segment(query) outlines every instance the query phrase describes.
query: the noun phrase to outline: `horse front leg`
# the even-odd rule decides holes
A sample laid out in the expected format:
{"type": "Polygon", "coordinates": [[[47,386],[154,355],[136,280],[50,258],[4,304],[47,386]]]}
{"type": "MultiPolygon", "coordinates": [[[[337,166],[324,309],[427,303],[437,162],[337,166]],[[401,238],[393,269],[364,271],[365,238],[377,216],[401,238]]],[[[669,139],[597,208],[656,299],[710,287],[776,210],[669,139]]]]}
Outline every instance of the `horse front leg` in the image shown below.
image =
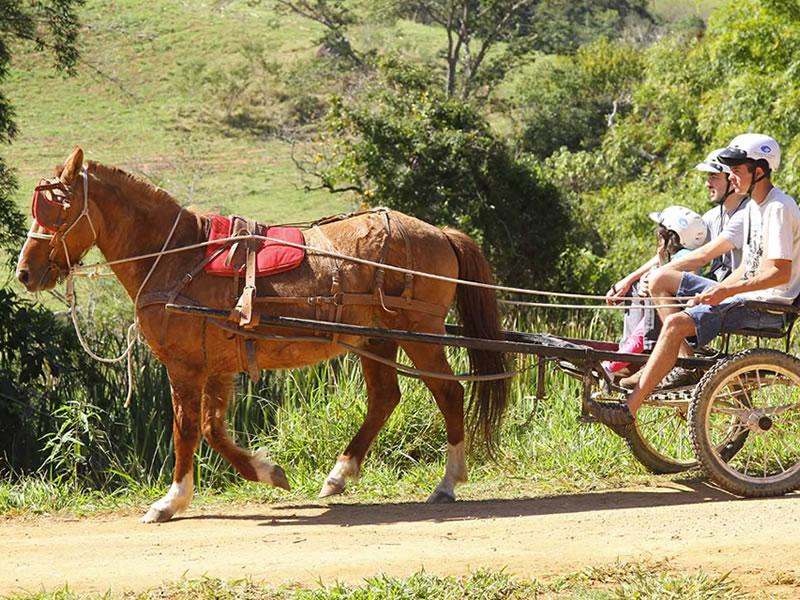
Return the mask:
{"type": "Polygon", "coordinates": [[[204,376],[200,373],[184,373],[176,376],[172,370],[168,370],[169,375],[174,416],[173,429],[175,456],[175,466],[173,482],[167,494],[152,505],[149,510],[140,520],[145,523],[165,522],[188,507],[193,495],[193,455],[200,437],[199,429],[202,381],[204,376]]]}
{"type": "MultiPolygon", "coordinates": [[[[431,391],[445,421],[448,447],[446,468],[444,476],[427,500],[428,503],[439,503],[452,502],[456,500],[455,489],[456,485],[467,481],[467,467],[464,440],[464,388],[459,382],[423,376],[422,380],[431,391]]],[[[447,374],[453,374],[442,347],[429,345],[408,343],[401,346],[417,368],[447,374]]]]}
{"type": "Polygon", "coordinates": [[[254,453],[241,449],[233,443],[228,434],[225,421],[225,416],[232,397],[233,385],[233,376],[210,376],[204,386],[202,401],[202,433],[209,445],[223,455],[239,472],[247,480],[266,483],[289,491],[290,487],[284,471],[280,466],[274,464],[267,459],[265,449],[258,450],[254,453]]]}
{"type": "MultiPolygon", "coordinates": [[[[369,448],[399,402],[400,394],[396,369],[362,356],[361,362],[368,395],[367,413],[364,422],[343,453],[338,458],[336,464],[326,479],[319,496],[324,497],[342,493],[345,488],[347,479],[357,480],[360,475],[361,465],[369,448]]],[[[397,344],[389,341],[374,343],[364,348],[394,361],[397,353],[397,344]]]]}

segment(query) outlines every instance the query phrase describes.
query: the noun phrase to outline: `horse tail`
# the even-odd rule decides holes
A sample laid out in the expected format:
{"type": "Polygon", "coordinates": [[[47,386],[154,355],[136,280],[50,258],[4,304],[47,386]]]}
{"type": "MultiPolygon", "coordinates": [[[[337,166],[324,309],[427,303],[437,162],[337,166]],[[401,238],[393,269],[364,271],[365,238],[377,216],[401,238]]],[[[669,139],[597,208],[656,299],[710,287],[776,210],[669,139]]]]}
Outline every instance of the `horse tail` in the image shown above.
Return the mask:
{"type": "MultiPolygon", "coordinates": [[[[471,388],[467,411],[470,440],[480,437],[486,444],[490,456],[495,456],[496,437],[507,403],[509,378],[502,378],[493,380],[475,382],[471,388]]],[[[464,336],[495,340],[503,339],[495,291],[487,288],[458,284],[456,294],[457,307],[462,321],[464,336]]],[[[491,284],[493,280],[491,269],[488,261],[474,240],[464,233],[453,228],[445,228],[444,232],[455,252],[459,263],[459,279],[491,284]]],[[[471,373],[478,375],[492,375],[507,372],[505,353],[469,348],[468,353],[471,373]]]]}

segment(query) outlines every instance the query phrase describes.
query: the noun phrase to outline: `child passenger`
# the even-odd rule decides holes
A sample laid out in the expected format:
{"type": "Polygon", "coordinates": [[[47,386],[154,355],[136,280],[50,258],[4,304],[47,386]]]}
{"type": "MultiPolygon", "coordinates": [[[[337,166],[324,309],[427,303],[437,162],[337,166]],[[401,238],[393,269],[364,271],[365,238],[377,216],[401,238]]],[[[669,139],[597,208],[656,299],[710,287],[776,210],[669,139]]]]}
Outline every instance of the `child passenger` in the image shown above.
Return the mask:
{"type": "MultiPolygon", "coordinates": [[[[652,267],[655,269],[681,257],[704,244],[708,236],[707,227],[699,214],[687,208],[680,206],[671,206],[661,211],[650,213],[649,217],[659,224],[656,229],[657,253],[659,265],[652,267]]],[[[624,353],[637,354],[642,352],[644,347],[644,336],[648,322],[647,314],[653,310],[643,310],[643,315],[633,329],[632,333],[619,344],[618,351],[624,353]]],[[[626,367],[630,363],[617,361],[605,361],[601,364],[608,374],[612,374],[626,367]]]]}

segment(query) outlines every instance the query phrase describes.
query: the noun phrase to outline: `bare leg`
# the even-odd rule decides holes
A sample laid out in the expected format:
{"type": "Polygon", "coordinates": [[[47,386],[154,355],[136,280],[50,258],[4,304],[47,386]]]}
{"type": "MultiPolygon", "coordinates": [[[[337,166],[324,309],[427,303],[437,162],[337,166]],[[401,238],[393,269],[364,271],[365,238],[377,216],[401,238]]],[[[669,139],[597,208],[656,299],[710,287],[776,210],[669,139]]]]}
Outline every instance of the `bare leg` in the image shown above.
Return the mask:
{"type": "Polygon", "coordinates": [[[209,445],[223,455],[239,472],[245,479],[265,483],[288,490],[290,489],[283,468],[268,461],[263,450],[252,453],[236,446],[231,440],[226,429],[225,416],[231,399],[233,387],[232,376],[210,376],[203,390],[202,413],[202,432],[209,445]]]}
{"type": "Polygon", "coordinates": [[[199,415],[201,388],[204,374],[194,372],[174,374],[175,369],[169,369],[174,416],[173,431],[176,462],[172,486],[165,496],[153,504],[140,521],[147,523],[163,522],[187,508],[193,496],[193,454],[199,440],[199,415]]]}
{"type": "MultiPolygon", "coordinates": [[[[400,400],[400,392],[395,368],[365,357],[361,357],[362,370],[365,378],[368,396],[367,414],[362,425],[343,453],[338,458],[336,464],[326,479],[319,496],[324,497],[344,492],[347,479],[357,480],[360,475],[361,466],[366,454],[400,400]]],[[[397,353],[397,344],[389,341],[372,343],[366,349],[383,357],[395,360],[397,353]]]]}
{"type": "MultiPolygon", "coordinates": [[[[431,391],[445,420],[448,445],[448,459],[444,477],[436,487],[427,501],[431,503],[453,502],[456,498],[455,493],[456,484],[467,481],[467,468],[464,444],[464,391],[461,383],[436,378],[422,377],[423,381],[431,391]]],[[[442,347],[423,344],[406,343],[403,347],[417,368],[449,374],[453,374],[442,347]]]]}
{"type": "Polygon", "coordinates": [[[674,366],[679,355],[681,344],[685,344],[685,338],[695,333],[694,323],[689,315],[684,312],[680,312],[670,316],[665,320],[661,333],[650,357],[643,368],[641,378],[628,397],[627,406],[634,415],[646,397],[651,393],[664,377],[674,366]]]}
{"type": "MultiPolygon", "coordinates": [[[[674,296],[677,294],[683,275],[683,271],[677,271],[666,267],[657,270],[651,275],[650,282],[651,295],[655,297],[663,297],[674,296]]],[[[667,322],[668,316],[681,312],[681,308],[664,306],[675,302],[654,300],[656,309],[663,324],[667,322]]],[[[679,347],[679,356],[686,357],[693,356],[693,351],[689,345],[684,340],[679,347]]]]}

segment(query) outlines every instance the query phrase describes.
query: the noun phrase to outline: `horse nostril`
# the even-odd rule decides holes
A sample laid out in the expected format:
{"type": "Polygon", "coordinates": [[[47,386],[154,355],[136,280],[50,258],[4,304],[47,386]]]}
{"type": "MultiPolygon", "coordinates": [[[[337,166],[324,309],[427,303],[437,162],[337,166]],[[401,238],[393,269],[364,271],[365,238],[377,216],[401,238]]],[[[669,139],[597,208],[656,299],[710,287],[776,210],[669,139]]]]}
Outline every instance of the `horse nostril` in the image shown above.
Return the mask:
{"type": "Polygon", "coordinates": [[[26,284],[28,282],[29,278],[29,274],[27,270],[18,270],[17,273],[17,278],[22,284],[26,284]]]}

